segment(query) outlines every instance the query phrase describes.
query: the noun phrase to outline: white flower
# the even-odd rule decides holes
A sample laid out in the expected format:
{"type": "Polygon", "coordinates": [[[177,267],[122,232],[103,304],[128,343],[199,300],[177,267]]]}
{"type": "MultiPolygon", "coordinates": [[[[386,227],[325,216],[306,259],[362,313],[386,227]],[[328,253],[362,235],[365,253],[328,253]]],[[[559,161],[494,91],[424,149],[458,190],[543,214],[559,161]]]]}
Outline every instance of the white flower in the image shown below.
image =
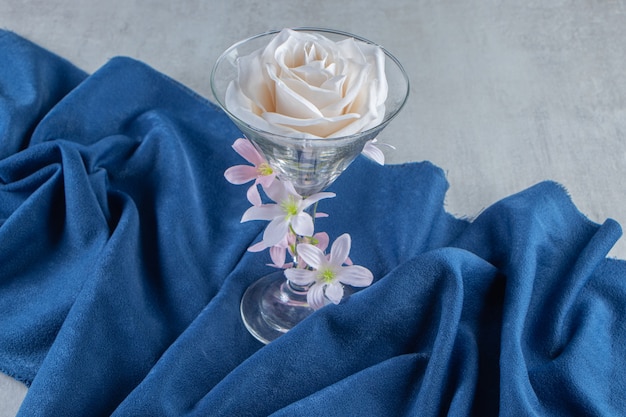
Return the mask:
{"type": "Polygon", "coordinates": [[[391,145],[382,143],[378,143],[376,137],[375,139],[368,141],[365,145],[361,153],[368,158],[381,165],[385,165],[385,158],[384,154],[377,145],[383,145],[393,149],[395,149],[395,147],[391,145]]]}
{"type": "Polygon", "coordinates": [[[270,186],[264,189],[267,195],[276,204],[263,204],[250,207],[242,216],[241,222],[253,220],[271,220],[264,232],[262,242],[252,246],[249,250],[258,251],[279,244],[289,232],[291,228],[295,234],[302,236],[312,236],[314,231],[313,217],[304,210],[318,201],[327,198],[334,197],[335,193],[327,192],[321,192],[305,198],[298,194],[290,182],[274,181],[270,186]]]}
{"type": "Polygon", "coordinates": [[[318,138],[346,136],[366,130],[379,124],[383,120],[388,87],[384,69],[385,55],[380,47],[350,38],[335,43],[320,34],[283,29],[266,47],[238,59],[238,78],[229,85],[225,98],[226,107],[236,116],[248,124],[273,133],[306,138],[318,138]]]}
{"type": "Polygon", "coordinates": [[[297,253],[313,270],[309,270],[292,268],[285,270],[286,277],[295,284],[305,286],[313,283],[307,293],[307,301],[313,309],[318,309],[324,306],[324,297],[328,298],[333,303],[338,304],[343,296],[343,287],[341,283],[357,287],[364,287],[370,285],[373,280],[373,275],[367,268],[356,265],[343,266],[348,258],[351,245],[351,239],[349,234],[343,234],[335,240],[331,247],[330,256],[326,257],[319,248],[310,244],[298,244],[297,253]]]}

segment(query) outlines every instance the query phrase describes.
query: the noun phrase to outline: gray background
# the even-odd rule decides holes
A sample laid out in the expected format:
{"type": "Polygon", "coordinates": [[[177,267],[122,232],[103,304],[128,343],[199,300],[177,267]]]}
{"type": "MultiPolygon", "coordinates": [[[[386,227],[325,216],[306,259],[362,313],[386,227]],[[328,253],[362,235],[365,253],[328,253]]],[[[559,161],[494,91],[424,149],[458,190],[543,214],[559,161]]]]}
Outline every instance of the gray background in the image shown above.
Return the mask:
{"type": "MultiPolygon", "coordinates": [[[[229,0],[153,0],[0,0],[0,27],[13,31],[64,57],[91,73],[112,57],[123,54],[143,61],[210,98],[209,76],[211,67],[221,51],[239,39],[270,29],[300,26],[322,26],[355,33],[385,46],[403,62],[412,82],[410,102],[379,139],[397,146],[397,151],[387,152],[388,163],[428,160],[445,169],[450,185],[446,202],[449,213],[471,219],[497,200],[547,179],[563,183],[580,211],[599,224],[609,216],[626,226],[626,5],[626,1],[594,0],[467,1],[463,0],[317,0],[313,2],[229,0]]],[[[14,416],[27,389],[0,374],[0,416],[14,416]]],[[[609,255],[626,259],[626,244],[623,237],[609,255]]]]}

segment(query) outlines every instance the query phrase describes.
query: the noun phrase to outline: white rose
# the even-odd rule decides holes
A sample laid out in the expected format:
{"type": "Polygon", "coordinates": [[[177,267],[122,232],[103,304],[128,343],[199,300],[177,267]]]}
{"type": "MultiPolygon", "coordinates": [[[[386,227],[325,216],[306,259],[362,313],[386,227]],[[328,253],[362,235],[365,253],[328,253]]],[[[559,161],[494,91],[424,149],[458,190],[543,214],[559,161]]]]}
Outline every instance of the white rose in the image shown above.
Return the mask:
{"type": "Polygon", "coordinates": [[[388,87],[385,75],[385,55],[380,47],[350,38],[336,42],[317,34],[284,29],[274,37],[266,47],[238,59],[238,76],[228,87],[225,98],[225,105],[233,115],[255,128],[278,134],[306,138],[321,138],[347,136],[372,128],[383,120],[388,87]]]}

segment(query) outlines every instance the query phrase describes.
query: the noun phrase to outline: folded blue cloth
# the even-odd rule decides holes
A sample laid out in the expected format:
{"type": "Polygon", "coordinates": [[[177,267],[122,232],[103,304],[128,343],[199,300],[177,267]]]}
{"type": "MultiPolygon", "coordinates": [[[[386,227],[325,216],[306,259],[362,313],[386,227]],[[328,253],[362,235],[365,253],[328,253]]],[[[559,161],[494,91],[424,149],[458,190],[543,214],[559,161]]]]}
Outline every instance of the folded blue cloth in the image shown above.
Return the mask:
{"type": "Polygon", "coordinates": [[[270,345],[264,346],[248,333],[240,320],[239,301],[247,286],[270,271],[268,254],[245,250],[261,237],[264,222],[239,223],[246,208],[245,188],[226,183],[224,169],[243,161],[229,146],[241,134],[217,107],[146,65],[128,58],[114,58],[91,76],[11,32],[0,32],[0,353],[0,370],[30,385],[20,416],[309,416],[624,415],[626,403],[626,262],[605,258],[622,231],[612,219],[599,226],[581,216],[561,186],[547,181],[492,205],[472,222],[454,218],[443,210],[447,183],[442,170],[426,162],[381,167],[359,157],[331,188],[338,197],[320,202],[320,208],[331,215],[318,221],[333,239],[346,232],[353,236],[351,259],[373,271],[376,282],[339,305],[326,306],[270,345]]]}

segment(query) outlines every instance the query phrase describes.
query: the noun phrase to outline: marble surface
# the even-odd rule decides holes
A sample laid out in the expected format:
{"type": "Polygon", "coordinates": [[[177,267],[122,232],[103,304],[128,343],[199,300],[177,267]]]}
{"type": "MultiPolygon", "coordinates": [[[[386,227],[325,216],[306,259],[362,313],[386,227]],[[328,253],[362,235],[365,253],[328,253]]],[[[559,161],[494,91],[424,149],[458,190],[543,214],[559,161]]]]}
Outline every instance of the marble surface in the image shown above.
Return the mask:
{"type": "MultiPolygon", "coordinates": [[[[610,216],[626,227],[626,70],[626,2],[593,0],[583,2],[560,0],[501,1],[427,0],[319,0],[315,2],[230,0],[182,0],[178,1],[150,0],[0,0],[0,28],[11,30],[64,57],[86,71],[93,72],[114,56],[124,55],[140,59],[210,99],[209,71],[221,51],[239,39],[271,29],[301,26],[318,26],[339,29],[366,37],[386,47],[404,64],[412,83],[410,102],[379,139],[398,148],[386,154],[389,163],[429,160],[445,170],[451,186],[446,201],[449,213],[471,219],[497,200],[544,180],[554,180],[564,185],[581,211],[591,220],[600,223],[610,216]]],[[[14,416],[26,392],[25,386],[0,375],[0,417],[14,416]]],[[[626,260],[626,243],[623,237],[609,255],[626,260]]]]}

